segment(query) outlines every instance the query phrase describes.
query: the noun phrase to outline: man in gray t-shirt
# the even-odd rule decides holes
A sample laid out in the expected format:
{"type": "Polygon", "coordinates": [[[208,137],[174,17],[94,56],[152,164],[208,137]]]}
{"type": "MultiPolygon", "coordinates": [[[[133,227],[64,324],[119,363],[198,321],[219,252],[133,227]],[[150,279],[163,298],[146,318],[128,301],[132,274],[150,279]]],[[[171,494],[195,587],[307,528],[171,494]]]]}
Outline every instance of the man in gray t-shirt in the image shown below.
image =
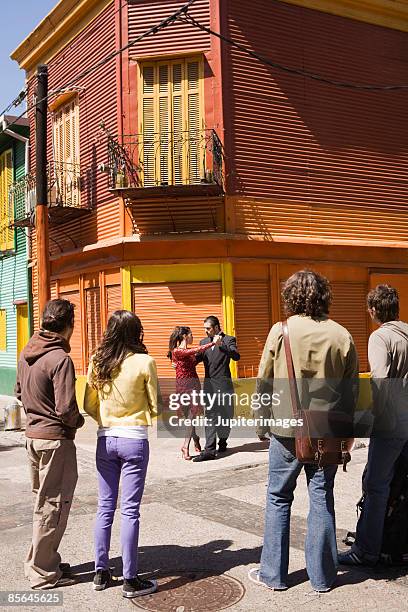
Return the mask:
{"type": "Polygon", "coordinates": [[[346,565],[374,565],[379,559],[381,551],[385,516],[391,483],[397,461],[401,455],[408,459],[408,324],[399,320],[399,298],[396,290],[388,285],[379,285],[368,294],[367,302],[370,316],[380,327],[372,333],[369,339],[368,349],[373,397],[373,413],[374,419],[369,448],[367,467],[364,482],[365,497],[364,506],[357,524],[355,543],[349,552],[339,554],[339,563],[346,565]]]}

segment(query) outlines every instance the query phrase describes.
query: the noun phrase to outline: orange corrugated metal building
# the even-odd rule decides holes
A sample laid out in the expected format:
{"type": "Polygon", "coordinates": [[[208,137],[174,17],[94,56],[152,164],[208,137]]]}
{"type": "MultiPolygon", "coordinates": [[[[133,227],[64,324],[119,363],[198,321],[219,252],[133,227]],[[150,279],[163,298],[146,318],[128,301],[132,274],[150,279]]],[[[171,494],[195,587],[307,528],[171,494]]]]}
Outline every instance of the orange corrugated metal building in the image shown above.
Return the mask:
{"type": "MultiPolygon", "coordinates": [[[[145,325],[145,340],[163,375],[173,375],[165,358],[167,340],[173,324],[191,324],[198,340],[204,315],[218,314],[227,332],[236,333],[242,356],[235,374],[246,377],[255,375],[264,341],[272,323],[281,318],[280,285],[291,272],[306,266],[321,271],[332,281],[334,297],[332,316],[350,329],[357,343],[362,371],[367,368],[366,346],[370,327],[364,302],[368,288],[386,279],[401,290],[402,316],[408,319],[408,215],[408,150],[406,89],[370,90],[338,86],[307,77],[309,72],[336,83],[384,85],[408,84],[408,6],[388,0],[349,1],[196,0],[187,11],[199,24],[222,34],[273,63],[303,72],[295,75],[263,62],[187,21],[185,15],[132,45],[126,46],[184,6],[174,0],[62,0],[12,55],[27,72],[30,105],[35,94],[35,66],[48,63],[51,95],[49,103],[50,231],[52,294],[67,297],[77,305],[77,322],[71,350],[78,374],[83,374],[111,312],[120,307],[134,308],[145,325]]],[[[34,305],[37,292],[36,250],[32,242],[34,305]]],[[[31,133],[35,134],[34,111],[30,111],[31,133]]],[[[35,148],[31,148],[31,172],[35,166],[35,148]]],[[[38,324],[38,307],[33,313],[38,324]]]]}

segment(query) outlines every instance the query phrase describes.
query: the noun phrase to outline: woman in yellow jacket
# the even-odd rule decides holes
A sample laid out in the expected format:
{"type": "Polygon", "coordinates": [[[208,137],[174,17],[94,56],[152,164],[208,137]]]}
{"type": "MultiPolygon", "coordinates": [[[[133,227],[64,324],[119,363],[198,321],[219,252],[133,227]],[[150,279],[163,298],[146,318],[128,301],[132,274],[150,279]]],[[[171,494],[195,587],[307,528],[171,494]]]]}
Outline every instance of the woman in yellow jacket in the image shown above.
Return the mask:
{"type": "Polygon", "coordinates": [[[90,363],[84,401],[85,411],[99,423],[96,457],[99,492],[95,531],[95,567],[94,590],[102,590],[107,587],[111,579],[109,567],[109,554],[111,531],[117,501],[120,477],[122,480],[121,509],[121,541],[124,583],[122,593],[124,597],[131,598],[152,593],[157,589],[157,581],[138,578],[138,553],[139,513],[149,458],[148,427],[152,422],[152,417],[157,415],[157,371],[154,359],[148,356],[143,340],[143,329],[139,318],[129,311],[121,310],[113,313],[109,320],[103,339],[90,363]]]}

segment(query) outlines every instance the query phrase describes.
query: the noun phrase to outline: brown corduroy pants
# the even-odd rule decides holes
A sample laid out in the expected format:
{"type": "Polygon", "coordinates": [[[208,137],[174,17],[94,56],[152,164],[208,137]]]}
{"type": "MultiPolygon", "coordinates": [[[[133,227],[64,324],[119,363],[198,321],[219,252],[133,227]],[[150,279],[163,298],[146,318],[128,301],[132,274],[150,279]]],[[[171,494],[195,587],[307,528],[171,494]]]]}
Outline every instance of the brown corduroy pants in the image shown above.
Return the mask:
{"type": "Polygon", "coordinates": [[[55,440],[33,439],[27,438],[26,443],[32,486],[32,490],[36,497],[34,506],[32,543],[24,565],[26,577],[30,580],[31,588],[43,589],[50,588],[58,581],[62,573],[59,567],[61,560],[58,548],[65,531],[78,476],[77,469],[76,448],[73,440],[55,440]]]}

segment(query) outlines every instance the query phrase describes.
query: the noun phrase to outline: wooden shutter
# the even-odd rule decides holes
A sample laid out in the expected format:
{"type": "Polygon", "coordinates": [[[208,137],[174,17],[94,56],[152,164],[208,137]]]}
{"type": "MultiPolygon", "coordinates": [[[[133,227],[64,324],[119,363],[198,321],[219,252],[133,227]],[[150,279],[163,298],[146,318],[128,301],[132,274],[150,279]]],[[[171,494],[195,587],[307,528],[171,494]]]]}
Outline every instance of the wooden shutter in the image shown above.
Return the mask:
{"type": "Polygon", "coordinates": [[[5,309],[1,309],[0,312],[0,351],[6,351],[7,349],[7,314],[5,309]]]}
{"type": "Polygon", "coordinates": [[[106,290],[107,296],[107,313],[108,321],[111,314],[117,310],[122,309],[122,295],[121,284],[107,286],[106,290]]]}
{"type": "Polygon", "coordinates": [[[74,363],[75,369],[76,372],[82,374],[83,367],[82,362],[82,334],[81,332],[82,324],[80,302],[80,296],[79,291],[71,291],[67,292],[61,293],[60,297],[69,301],[75,305],[75,322],[73,334],[70,341],[71,350],[70,355],[74,363]]]}
{"type": "Polygon", "coordinates": [[[238,366],[238,377],[256,377],[263,348],[271,326],[270,315],[270,293],[268,280],[250,280],[236,279],[234,283],[235,303],[235,319],[237,339],[237,343],[241,356],[238,366]]]}
{"type": "Polygon", "coordinates": [[[86,289],[86,302],[87,324],[87,353],[88,361],[94,353],[101,340],[102,335],[101,314],[101,306],[100,291],[99,287],[95,287],[86,289]]]}
{"type": "Polygon", "coordinates": [[[170,133],[171,129],[170,124],[170,107],[169,72],[170,68],[168,64],[159,64],[158,69],[158,86],[159,108],[159,136],[160,140],[159,147],[159,159],[158,168],[159,174],[158,179],[161,184],[169,184],[171,174],[170,137],[170,133]]]}
{"type": "Polygon", "coordinates": [[[142,102],[143,148],[143,183],[145,187],[154,186],[156,170],[155,165],[155,146],[154,142],[155,134],[155,80],[155,71],[153,65],[145,65],[142,69],[142,84],[143,98],[142,102]]]}
{"type": "Polygon", "coordinates": [[[221,282],[185,282],[162,284],[134,284],[132,288],[133,298],[133,310],[140,317],[144,330],[144,341],[150,354],[156,361],[158,368],[159,376],[167,378],[174,378],[174,371],[166,355],[168,351],[168,343],[170,335],[176,325],[186,325],[191,327],[194,335],[194,345],[198,345],[200,339],[204,337],[203,324],[204,318],[209,315],[216,315],[222,322],[222,305],[221,282]]]}
{"type": "Polygon", "coordinates": [[[172,119],[173,141],[173,148],[172,152],[173,158],[173,180],[174,184],[179,185],[183,184],[185,175],[184,162],[184,153],[186,149],[184,142],[183,123],[183,63],[174,63],[172,66],[172,119]]]}
{"type": "Polygon", "coordinates": [[[189,142],[188,151],[188,175],[189,183],[199,183],[201,178],[201,168],[200,160],[201,154],[200,131],[200,102],[199,87],[200,83],[199,72],[200,67],[199,63],[196,59],[195,61],[188,61],[186,65],[187,107],[188,135],[189,142]]]}
{"type": "Polygon", "coordinates": [[[54,148],[55,174],[58,196],[64,205],[76,207],[80,205],[80,193],[79,176],[80,172],[79,145],[79,106],[77,100],[73,100],[53,115],[54,128],[53,132],[54,140],[53,146],[54,148]]]}
{"type": "Polygon", "coordinates": [[[330,317],[348,329],[354,340],[357,350],[359,358],[359,367],[360,371],[366,371],[368,368],[367,347],[368,343],[368,322],[367,315],[366,298],[368,290],[366,283],[362,283],[343,281],[345,282],[332,282],[333,302],[330,309],[330,317]]]}
{"type": "Polygon", "coordinates": [[[21,304],[17,305],[16,312],[17,338],[17,360],[19,357],[21,352],[24,348],[29,340],[29,325],[28,304],[21,304]]]}
{"type": "Polygon", "coordinates": [[[205,143],[201,141],[201,102],[200,98],[201,76],[201,63],[199,59],[192,60],[174,60],[166,63],[162,62],[143,64],[141,68],[143,155],[144,187],[160,184],[184,184],[199,183],[204,173],[204,163],[205,143]]]}
{"type": "Polygon", "coordinates": [[[14,232],[11,226],[14,218],[14,214],[13,207],[10,202],[9,193],[10,188],[13,181],[13,158],[12,151],[10,148],[0,156],[0,250],[2,251],[9,250],[14,248],[14,232]]]}

